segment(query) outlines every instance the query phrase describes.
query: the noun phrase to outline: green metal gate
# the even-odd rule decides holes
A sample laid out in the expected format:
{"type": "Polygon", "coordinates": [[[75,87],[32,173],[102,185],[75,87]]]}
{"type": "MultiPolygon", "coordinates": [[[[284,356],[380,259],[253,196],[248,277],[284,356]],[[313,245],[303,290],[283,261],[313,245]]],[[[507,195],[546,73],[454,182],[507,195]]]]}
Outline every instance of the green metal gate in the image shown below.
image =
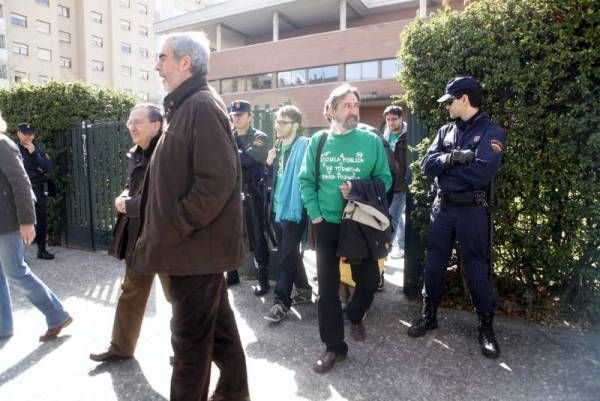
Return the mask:
{"type": "Polygon", "coordinates": [[[127,151],[132,145],[124,120],[92,123],[82,122],[63,134],[60,140],[60,147],[66,150],[63,155],[63,171],[68,177],[68,186],[65,196],[65,225],[63,240],[67,247],[73,247],[91,249],[107,249],[112,238],[112,228],[117,216],[114,207],[114,199],[125,187],[127,175],[127,151]]]}

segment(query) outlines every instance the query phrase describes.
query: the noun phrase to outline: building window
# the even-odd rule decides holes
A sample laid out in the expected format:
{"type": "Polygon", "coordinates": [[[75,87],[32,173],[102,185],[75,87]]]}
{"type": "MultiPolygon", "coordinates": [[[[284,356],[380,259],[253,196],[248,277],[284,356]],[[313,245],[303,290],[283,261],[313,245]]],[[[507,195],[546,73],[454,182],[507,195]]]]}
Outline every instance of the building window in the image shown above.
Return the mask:
{"type": "Polygon", "coordinates": [[[123,8],[130,8],[130,0],[120,0],[120,6],[123,8]]]}
{"type": "Polygon", "coordinates": [[[97,47],[103,47],[103,38],[95,35],[91,35],[91,45],[97,47]]]}
{"type": "Polygon", "coordinates": [[[369,61],[366,62],[346,64],[345,75],[345,79],[349,81],[356,80],[362,80],[377,79],[378,73],[378,61],[369,61]]]}
{"type": "Polygon", "coordinates": [[[58,16],[64,17],[66,18],[70,18],[70,9],[67,7],[60,5],[58,5],[57,10],[58,16]]]}
{"type": "Polygon", "coordinates": [[[402,69],[402,65],[395,59],[386,59],[381,61],[381,78],[386,79],[395,79],[397,75],[402,69]]]}
{"type": "Polygon", "coordinates": [[[139,53],[140,57],[144,58],[148,58],[149,56],[149,50],[145,48],[140,47],[139,49],[139,53]]]}
{"type": "Polygon", "coordinates": [[[92,60],[91,66],[92,70],[97,71],[104,71],[104,63],[101,61],[96,60],[92,60]]]}
{"type": "Polygon", "coordinates": [[[5,65],[0,65],[0,79],[8,79],[7,68],[7,66],[5,65]]]}
{"type": "Polygon", "coordinates": [[[50,78],[48,76],[44,75],[38,75],[38,83],[43,84],[45,84],[49,82],[50,78]]]}
{"type": "Polygon", "coordinates": [[[230,79],[225,79],[221,80],[221,87],[222,93],[232,93],[241,92],[245,91],[244,83],[244,79],[242,78],[232,78],[230,79]]]}
{"type": "Polygon", "coordinates": [[[15,71],[14,75],[14,79],[15,83],[23,82],[23,81],[27,80],[28,76],[26,72],[19,71],[15,71]]]}
{"type": "Polygon", "coordinates": [[[23,27],[27,27],[27,17],[19,14],[12,13],[11,16],[11,23],[14,25],[23,27]]]}
{"type": "Polygon", "coordinates": [[[139,25],[141,26],[138,26],[138,32],[141,36],[148,37],[148,35],[149,31],[147,27],[143,26],[139,25]]]}
{"type": "Polygon", "coordinates": [[[131,44],[125,42],[121,42],[120,45],[121,52],[126,53],[131,53],[131,44]]]}
{"type": "Polygon", "coordinates": [[[101,25],[102,21],[102,14],[98,12],[94,11],[91,11],[91,17],[93,22],[100,23],[101,25]]]}
{"type": "Polygon", "coordinates": [[[328,66],[311,68],[308,69],[308,84],[318,84],[338,81],[338,68],[337,64],[332,66],[328,66]]]}
{"type": "Polygon", "coordinates": [[[49,6],[49,0],[35,0],[36,2],[37,3],[41,5],[49,6]]]}
{"type": "Polygon", "coordinates": [[[36,28],[37,32],[38,32],[46,34],[50,34],[51,30],[50,23],[44,21],[38,20],[37,19],[37,24],[36,28]]]}
{"type": "Polygon", "coordinates": [[[16,42],[13,42],[13,53],[22,55],[27,56],[28,54],[28,46],[29,45],[16,42]]]}
{"type": "Polygon", "coordinates": [[[122,65],[121,68],[121,75],[127,77],[131,77],[132,73],[132,69],[130,66],[126,66],[122,65]]]}
{"type": "Polygon", "coordinates": [[[0,34],[0,49],[6,49],[6,38],[4,34],[0,34]]]}
{"type": "Polygon", "coordinates": [[[212,87],[219,93],[221,93],[220,88],[220,81],[218,80],[213,80],[208,82],[208,84],[212,87]]]}
{"type": "Polygon", "coordinates": [[[148,81],[149,79],[149,71],[140,69],[139,72],[139,78],[143,80],[148,81]]]}
{"type": "Polygon", "coordinates": [[[52,53],[50,49],[38,48],[37,57],[38,59],[46,61],[51,61],[52,59],[52,53]]]}
{"type": "Polygon", "coordinates": [[[69,69],[72,67],[72,63],[71,58],[61,56],[59,62],[60,60],[60,64],[61,68],[65,68],[69,69]]]}
{"type": "Polygon", "coordinates": [[[59,31],[59,38],[60,42],[67,43],[71,43],[71,34],[67,32],[63,31],[59,31]]]}
{"type": "Polygon", "coordinates": [[[120,19],[120,26],[122,30],[126,31],[130,31],[131,29],[131,25],[130,21],[129,21],[125,19],[120,19]]]}
{"type": "Polygon", "coordinates": [[[278,87],[283,87],[300,86],[306,84],[306,69],[298,69],[300,70],[295,70],[280,72],[277,74],[278,80],[278,87]]]}
{"type": "Polygon", "coordinates": [[[273,81],[271,72],[270,73],[262,74],[246,77],[246,90],[249,91],[253,90],[270,89],[272,88],[272,81],[273,81]]]}
{"type": "Polygon", "coordinates": [[[137,5],[139,14],[146,15],[148,14],[148,9],[147,5],[146,5],[142,3],[138,3],[137,5]]]}

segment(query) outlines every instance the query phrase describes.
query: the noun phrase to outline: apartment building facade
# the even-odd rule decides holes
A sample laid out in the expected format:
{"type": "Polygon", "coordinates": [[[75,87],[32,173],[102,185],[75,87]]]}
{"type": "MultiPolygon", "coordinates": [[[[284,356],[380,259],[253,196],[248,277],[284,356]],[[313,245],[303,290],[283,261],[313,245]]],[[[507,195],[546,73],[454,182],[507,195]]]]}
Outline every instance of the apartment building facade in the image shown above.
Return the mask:
{"type": "MultiPolygon", "coordinates": [[[[154,27],[157,35],[180,31],[205,31],[211,41],[212,51],[209,78],[211,84],[219,91],[226,102],[242,99],[248,100],[255,105],[276,107],[282,103],[290,102],[298,106],[304,114],[304,126],[311,131],[328,125],[322,114],[324,100],[333,88],[343,82],[348,82],[358,88],[362,95],[361,120],[377,127],[383,123],[382,110],[391,102],[391,96],[403,92],[395,77],[401,67],[395,59],[400,45],[400,32],[418,15],[424,16],[442,5],[442,1],[428,0],[231,0],[157,22],[154,27]]],[[[450,2],[453,7],[462,8],[462,1],[450,2]]]]}
{"type": "Polygon", "coordinates": [[[154,71],[156,59],[155,38],[152,28],[155,16],[155,0],[0,0],[0,41],[0,76],[3,86],[10,86],[26,80],[36,83],[44,83],[50,80],[67,81],[82,81],[95,85],[122,89],[144,101],[158,101],[158,79],[154,71]]]}

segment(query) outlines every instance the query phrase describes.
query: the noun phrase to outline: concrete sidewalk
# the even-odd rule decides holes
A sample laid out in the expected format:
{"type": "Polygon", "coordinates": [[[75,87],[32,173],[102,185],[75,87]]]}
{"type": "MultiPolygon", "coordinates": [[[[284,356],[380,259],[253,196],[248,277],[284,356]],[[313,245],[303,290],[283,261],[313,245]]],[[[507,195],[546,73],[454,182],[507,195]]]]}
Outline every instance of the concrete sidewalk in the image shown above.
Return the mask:
{"type": "MultiPolygon", "coordinates": [[[[323,348],[318,335],[315,304],[297,306],[291,317],[278,325],[270,324],[262,318],[272,304],[272,292],[263,298],[252,295],[251,281],[244,281],[229,291],[247,356],[251,394],[254,401],[341,400],[393,401],[402,400],[585,400],[600,401],[600,333],[575,331],[498,317],[496,326],[502,354],[498,361],[487,360],[479,354],[475,314],[460,311],[440,310],[440,327],[422,338],[412,339],[405,334],[406,327],[420,307],[401,296],[402,263],[394,262],[388,268],[385,291],[378,293],[366,321],[368,341],[359,344],[348,338],[349,358],[324,376],[312,373],[311,366],[323,348]]],[[[88,353],[101,351],[108,345],[123,265],[106,254],[55,248],[56,259],[50,262],[37,260],[31,248],[27,255],[32,268],[59,296],[76,320],[57,341],[40,344],[36,338],[46,330],[43,316],[19,294],[13,293],[15,325],[15,337],[0,343],[0,401],[167,400],[169,395],[170,375],[170,308],[157,284],[150,298],[135,359],[112,364],[97,364],[88,359],[88,353]]],[[[306,264],[311,277],[314,270],[314,255],[306,254],[306,264]]],[[[215,366],[213,378],[214,385],[218,371],[215,366]]]]}

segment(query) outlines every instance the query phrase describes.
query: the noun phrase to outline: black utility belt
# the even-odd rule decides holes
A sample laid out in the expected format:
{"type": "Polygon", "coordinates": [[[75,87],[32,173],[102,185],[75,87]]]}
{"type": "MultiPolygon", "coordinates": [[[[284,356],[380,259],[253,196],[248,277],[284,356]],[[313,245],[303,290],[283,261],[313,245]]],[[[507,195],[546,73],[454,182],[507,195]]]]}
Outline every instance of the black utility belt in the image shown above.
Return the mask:
{"type": "Polygon", "coordinates": [[[487,192],[483,190],[476,190],[478,191],[456,192],[447,192],[439,191],[438,196],[440,199],[442,208],[449,205],[452,206],[483,206],[488,207],[487,196],[487,192]]]}

